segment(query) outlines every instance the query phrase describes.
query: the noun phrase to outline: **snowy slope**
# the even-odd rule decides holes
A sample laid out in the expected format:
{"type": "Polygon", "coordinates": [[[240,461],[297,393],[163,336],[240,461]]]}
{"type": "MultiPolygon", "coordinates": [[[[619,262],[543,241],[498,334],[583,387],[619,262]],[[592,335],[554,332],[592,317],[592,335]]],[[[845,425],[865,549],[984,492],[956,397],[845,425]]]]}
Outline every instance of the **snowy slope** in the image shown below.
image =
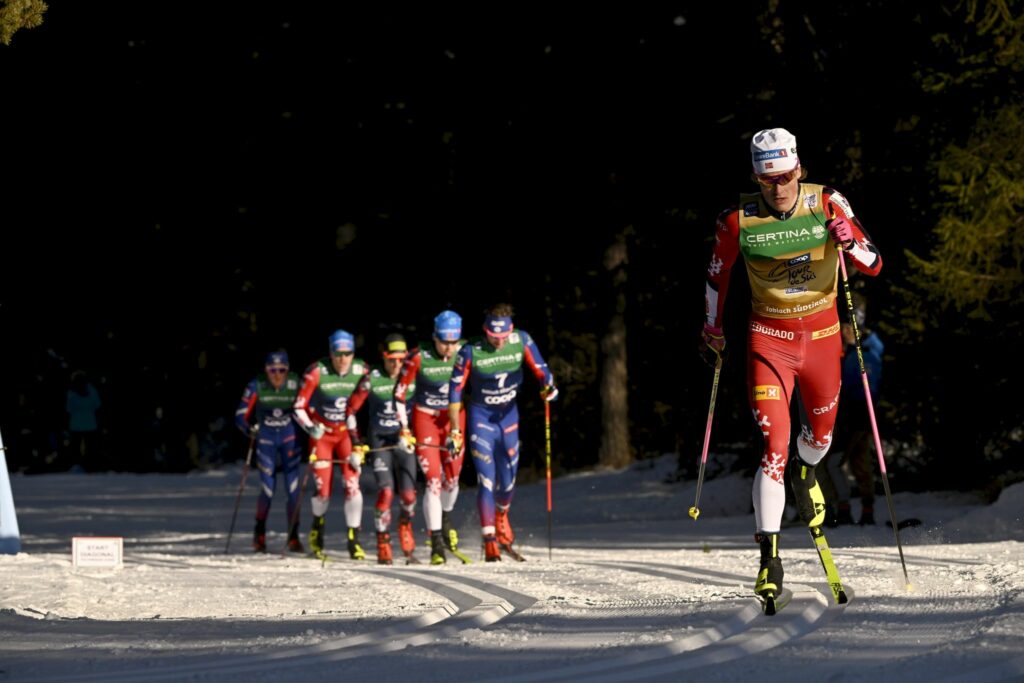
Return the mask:
{"type": "MultiPolygon", "coordinates": [[[[1024,483],[1009,488],[989,507],[965,493],[896,494],[899,517],[920,516],[925,526],[900,532],[913,590],[906,589],[892,531],[884,526],[827,530],[837,564],[853,598],[847,607],[834,607],[809,535],[799,527],[784,529],[782,555],[794,601],[773,619],[761,615],[750,591],[757,563],[749,501],[750,481],[734,476],[705,482],[698,523],[685,516],[694,496],[693,483],[662,483],[674,462],[668,458],[620,472],[589,472],[555,480],[554,547],[549,561],[543,484],[520,487],[512,514],[527,563],[384,567],[350,561],[340,553],[329,563],[274,552],[256,557],[247,551],[256,492],[250,477],[230,555],[223,552],[241,467],[187,475],[50,475],[12,478],[24,552],[0,558],[0,681],[222,680],[277,681],[366,677],[382,681],[627,681],[632,680],[785,681],[800,677],[834,681],[992,681],[1024,679],[1024,483]],[[124,535],[126,565],[120,570],[73,570],[69,543],[73,535],[124,535]]],[[[474,490],[460,498],[455,517],[466,550],[478,559],[474,490]]],[[[285,519],[280,493],[269,522],[271,550],[282,548],[285,519]]],[[[338,499],[328,513],[328,546],[342,550],[341,505],[338,499]]],[[[373,486],[367,481],[364,543],[370,556],[373,486]]]]}

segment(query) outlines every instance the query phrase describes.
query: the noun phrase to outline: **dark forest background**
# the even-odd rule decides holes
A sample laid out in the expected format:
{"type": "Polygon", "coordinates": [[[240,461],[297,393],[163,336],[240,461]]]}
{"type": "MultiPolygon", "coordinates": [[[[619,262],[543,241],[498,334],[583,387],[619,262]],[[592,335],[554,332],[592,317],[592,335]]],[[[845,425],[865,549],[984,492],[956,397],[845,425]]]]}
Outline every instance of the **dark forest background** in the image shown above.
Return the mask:
{"type": "MultiPolygon", "coordinates": [[[[453,307],[473,334],[487,305],[508,300],[555,370],[562,393],[554,412],[555,472],[594,465],[602,442],[602,343],[619,312],[626,332],[630,458],[679,453],[681,476],[693,476],[700,451],[712,375],[696,354],[715,215],[750,189],[748,139],[759,129],[781,125],[796,134],[809,180],[843,190],[885,258],[883,274],[872,282],[854,282],[870,296],[869,319],[887,344],[879,418],[894,488],[998,487],[1024,477],[1020,383],[1024,116],[1021,111],[1022,1],[804,3],[763,0],[737,3],[672,3],[605,10],[425,7],[402,11],[319,3],[183,5],[179,3],[51,3],[39,27],[19,31],[0,50],[0,217],[4,238],[0,319],[7,362],[0,420],[12,470],[67,469],[65,396],[71,371],[84,370],[101,393],[105,457],[117,469],[178,471],[244,456],[246,441],[230,424],[241,391],[271,348],[287,347],[297,371],[325,353],[327,335],[339,326],[359,335],[361,356],[376,361],[376,343],[395,328],[425,340],[435,313],[453,307]]],[[[744,273],[734,274],[725,327],[733,353],[722,374],[711,458],[720,467],[754,467],[759,447],[744,395],[743,334],[749,308],[744,273]]],[[[533,391],[521,397],[526,475],[543,465],[543,410],[533,391]]]]}

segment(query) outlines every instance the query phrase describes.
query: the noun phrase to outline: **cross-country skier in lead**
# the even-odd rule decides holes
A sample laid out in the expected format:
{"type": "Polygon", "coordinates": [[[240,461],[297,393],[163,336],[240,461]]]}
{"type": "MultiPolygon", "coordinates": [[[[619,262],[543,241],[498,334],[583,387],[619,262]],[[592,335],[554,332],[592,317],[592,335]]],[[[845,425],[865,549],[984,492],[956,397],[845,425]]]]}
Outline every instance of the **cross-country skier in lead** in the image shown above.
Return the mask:
{"type": "MultiPolygon", "coordinates": [[[[432,340],[420,344],[407,359],[395,389],[395,397],[403,424],[401,438],[404,443],[415,442],[418,461],[426,480],[423,505],[426,524],[431,536],[431,564],[446,563],[445,549],[462,558],[466,558],[458,549],[457,534],[449,519],[459,494],[459,478],[463,461],[463,448],[453,454],[444,448],[449,432],[449,385],[456,354],[461,347],[461,317],[455,312],[447,310],[435,316],[432,340]],[[411,433],[407,422],[406,396],[414,385],[411,433]]],[[[414,545],[411,518],[414,510],[410,507],[402,513],[399,525],[400,542],[406,555],[410,556],[414,545]]],[[[465,413],[461,412],[456,425],[459,430],[465,429],[465,413]]]]}
{"type": "Polygon", "coordinates": [[[365,553],[361,546],[359,536],[363,502],[358,480],[366,448],[360,446],[354,449],[349,427],[355,427],[354,415],[346,424],[346,409],[349,398],[367,372],[366,363],[354,357],[354,337],[344,330],[338,330],[329,336],[330,357],[318,360],[307,368],[295,404],[296,419],[310,435],[310,464],[315,478],[316,494],[311,503],[313,518],[312,527],[309,537],[310,548],[317,557],[324,558],[324,517],[329,505],[334,464],[340,464],[344,480],[345,492],[344,512],[348,528],[348,551],[352,559],[365,559],[365,553]]]}
{"type": "Polygon", "coordinates": [[[527,365],[542,386],[541,397],[546,401],[554,401],[559,394],[551,374],[531,336],[523,330],[514,330],[512,306],[498,303],[484,315],[484,336],[464,345],[457,355],[449,390],[450,448],[459,449],[463,443],[463,435],[457,421],[467,383],[472,387],[467,420],[470,449],[477,473],[478,485],[477,501],[487,562],[500,561],[501,549],[520,560],[521,558],[513,548],[514,536],[508,517],[514,493],[514,485],[519,462],[519,420],[516,398],[523,379],[523,363],[527,365]]]}
{"type": "Polygon", "coordinates": [[[725,349],[722,321],[731,268],[742,253],[751,287],[753,311],[749,323],[747,365],[748,398],[756,422],[764,436],[764,452],[753,485],[753,503],[761,560],[754,591],[763,596],[781,595],[784,568],[778,555],[778,538],[785,504],[784,475],[789,451],[790,425],[790,402],[795,384],[799,386],[801,430],[791,481],[801,519],[814,529],[823,523],[825,504],[813,470],[829,450],[838,405],[842,341],[836,303],[839,264],[836,244],[863,274],[875,276],[883,262],[845,197],[833,188],[801,182],[807,173],[798,160],[796,138],[783,128],[758,131],[751,142],[754,179],[761,191],[741,195],[739,205],[722,213],[717,220],[716,237],[707,277],[706,314],[700,351],[711,365],[725,349]]]}
{"type": "Polygon", "coordinates": [[[257,466],[260,473],[261,488],[257,503],[253,547],[254,552],[266,552],[266,522],[276,486],[276,474],[279,463],[284,473],[287,496],[287,514],[290,521],[288,549],[293,552],[305,552],[297,534],[298,521],[299,467],[300,456],[292,410],[299,385],[297,374],[289,372],[288,354],[283,350],[269,353],[265,362],[265,373],[249,382],[244,391],[235,414],[235,425],[246,435],[256,439],[257,466]]]}
{"type": "Polygon", "coordinates": [[[408,354],[406,340],[401,334],[390,334],[384,338],[382,353],[382,367],[375,367],[364,377],[348,402],[345,414],[354,416],[365,402],[368,406],[368,431],[369,445],[373,453],[371,457],[372,469],[378,485],[378,494],[375,507],[375,527],[377,534],[377,555],[379,564],[393,564],[390,532],[392,503],[395,489],[394,472],[398,473],[400,502],[404,513],[411,514],[416,500],[416,463],[413,444],[407,440],[403,445],[400,435],[403,423],[399,416],[394,397],[394,388],[404,360],[408,354]]]}

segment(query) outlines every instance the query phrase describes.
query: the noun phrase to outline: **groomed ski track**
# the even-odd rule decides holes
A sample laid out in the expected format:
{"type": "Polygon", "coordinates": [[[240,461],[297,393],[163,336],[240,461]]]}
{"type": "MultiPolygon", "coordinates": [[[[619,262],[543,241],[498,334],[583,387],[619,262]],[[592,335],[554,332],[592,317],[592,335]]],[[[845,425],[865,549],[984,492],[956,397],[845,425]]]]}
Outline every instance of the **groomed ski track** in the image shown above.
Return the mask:
{"type": "MultiPolygon", "coordinates": [[[[473,565],[379,565],[347,559],[336,521],[329,537],[330,563],[280,552],[252,555],[245,537],[225,556],[223,527],[230,514],[237,477],[44,477],[16,482],[25,553],[0,558],[0,681],[243,681],[251,683],[323,680],[410,681],[700,681],[704,683],[807,680],[936,683],[1020,680],[1024,673],[1019,634],[1024,630],[1024,544],[1015,541],[950,543],[949,528],[907,530],[903,544],[914,590],[905,587],[889,529],[843,528],[826,532],[851,603],[834,606],[817,554],[803,529],[787,530],[782,554],[792,601],[775,617],[765,617],[751,592],[758,554],[747,513],[709,514],[719,481],[710,481],[708,515],[696,524],[682,516],[693,491],[650,485],[651,501],[669,491],[684,504],[644,505],[634,500],[643,472],[581,478],[560,483],[563,507],[549,561],[541,487],[524,487],[517,500],[519,541],[527,562],[484,563],[472,540],[476,510],[464,505],[456,522],[473,565]],[[115,571],[74,570],[70,564],[68,536],[84,532],[125,533],[125,566],[115,571]]],[[[277,530],[268,537],[271,550],[285,545],[277,530]]]]}
{"type": "MultiPolygon", "coordinates": [[[[635,560],[587,559],[587,550],[569,551],[567,561],[546,562],[544,549],[532,547],[525,563],[379,566],[331,553],[331,562],[271,555],[250,557],[242,568],[236,557],[207,557],[201,567],[163,555],[136,557],[126,568],[194,574],[197,581],[284,564],[315,573],[325,582],[345,582],[357,576],[372,590],[399,595],[405,586],[419,587],[437,599],[415,616],[385,615],[383,619],[334,619],[329,615],[313,615],[300,623],[266,620],[265,627],[275,635],[267,647],[253,651],[251,639],[263,630],[259,623],[245,624],[234,648],[230,636],[238,630],[235,620],[139,621],[135,638],[125,636],[123,623],[47,617],[27,611],[0,613],[0,633],[9,645],[34,639],[68,648],[96,648],[78,673],[46,673],[47,663],[9,668],[0,680],[97,682],[205,680],[270,681],[308,680],[323,671],[373,670],[372,682],[407,681],[412,669],[416,680],[480,680],[481,654],[496,646],[495,664],[485,678],[499,683],[669,681],[699,670],[701,680],[723,681],[740,671],[756,672],[785,648],[820,656],[844,629],[860,627],[870,608],[848,583],[849,604],[835,606],[823,577],[807,577],[807,569],[819,569],[813,549],[790,552],[798,577],[786,583],[794,599],[775,617],[763,616],[743,574],[643,557],[635,560]],[[591,587],[588,609],[570,608],[560,617],[558,590],[580,573],[596,574],[618,586],[612,599],[591,587]],[[157,629],[171,640],[185,634],[221,644],[211,652],[200,649],[122,658],[117,654],[146,651],[157,629]],[[628,597],[630,582],[659,581],[667,593],[678,583],[680,598],[628,597]],[[345,634],[304,645],[305,635],[327,631],[345,634]],[[111,657],[101,651],[111,634],[119,634],[111,657]],[[550,586],[555,595],[538,595],[537,585],[550,586]],[[534,587],[531,594],[521,591],[520,584],[534,587]]],[[[955,648],[943,619],[899,621],[899,614],[888,614],[879,625],[872,663],[863,676],[849,670],[840,680],[868,680],[871,669],[887,681],[886,660],[906,671],[908,662],[932,656],[935,648],[955,648]]],[[[1024,673],[1024,657],[1017,656],[978,668],[953,669],[938,681],[1004,681],[1024,673]]],[[[913,598],[928,605],[924,612],[940,616],[945,602],[958,598],[941,590],[930,590],[913,598]]],[[[913,556],[916,565],[936,565],[934,558],[913,556]]],[[[777,671],[795,672],[779,663],[777,671]]],[[[844,552],[846,564],[856,561],[844,552]]]]}
{"type": "MultiPolygon", "coordinates": [[[[155,681],[234,677],[278,680],[340,661],[374,657],[412,647],[428,646],[491,626],[527,611],[538,599],[506,587],[492,577],[483,579],[423,566],[383,567],[355,563],[333,553],[332,560],[322,566],[324,572],[356,571],[382,580],[384,590],[398,590],[387,582],[405,582],[427,589],[444,599],[444,605],[393,625],[309,646],[275,649],[262,653],[201,655],[122,669],[110,668],[77,675],[33,676],[35,683],[55,681],[155,681]]],[[[604,570],[655,576],[694,585],[732,587],[718,598],[723,606],[719,620],[695,631],[692,624],[682,628],[669,642],[622,655],[516,675],[489,678],[504,683],[585,679],[589,681],[627,681],[675,673],[754,654],[801,636],[833,618],[843,608],[829,606],[823,593],[808,585],[790,585],[795,597],[785,610],[771,619],[762,615],[756,599],[738,588],[744,578],[711,571],[637,562],[591,562],[586,564],[604,570]]],[[[686,620],[681,606],[635,603],[615,610],[624,630],[634,621],[641,626],[650,618],[662,619],[676,612],[681,622],[686,620]]],[[[576,647],[601,648],[605,638],[598,628],[587,645],[588,631],[608,616],[574,620],[576,647]]],[[[57,623],[50,636],[65,640],[103,631],[103,622],[90,622],[85,630],[77,619],[57,623]]],[[[167,567],[176,564],[156,557],[153,565],[167,567]]],[[[572,574],[572,565],[559,567],[559,573],[572,574]]],[[[538,566],[541,571],[551,572],[551,564],[538,566]]],[[[140,638],[151,639],[151,634],[140,634],[140,638]]]]}

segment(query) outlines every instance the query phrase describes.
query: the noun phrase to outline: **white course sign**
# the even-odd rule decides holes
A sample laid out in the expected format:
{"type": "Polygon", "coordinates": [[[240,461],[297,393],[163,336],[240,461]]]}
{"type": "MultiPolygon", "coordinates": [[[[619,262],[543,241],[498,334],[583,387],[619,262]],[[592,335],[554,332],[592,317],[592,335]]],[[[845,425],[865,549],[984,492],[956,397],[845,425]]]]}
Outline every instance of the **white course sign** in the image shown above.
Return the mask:
{"type": "Polygon", "coordinates": [[[72,544],[73,566],[77,568],[85,567],[92,568],[121,568],[123,561],[123,537],[72,537],[72,544]]]}

